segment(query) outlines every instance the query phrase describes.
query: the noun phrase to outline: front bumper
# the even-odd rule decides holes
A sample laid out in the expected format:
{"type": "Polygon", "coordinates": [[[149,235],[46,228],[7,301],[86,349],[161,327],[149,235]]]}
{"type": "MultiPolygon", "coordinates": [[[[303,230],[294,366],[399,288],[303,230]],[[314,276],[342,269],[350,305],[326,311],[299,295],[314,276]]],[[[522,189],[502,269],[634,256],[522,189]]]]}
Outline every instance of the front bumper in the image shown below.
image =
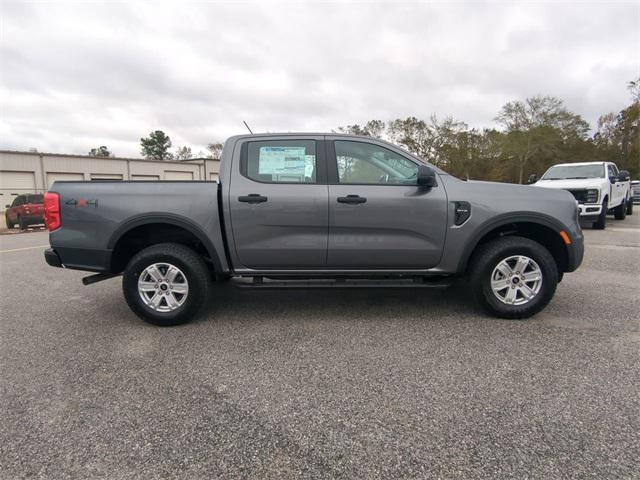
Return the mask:
{"type": "Polygon", "coordinates": [[[598,204],[578,204],[580,218],[585,217],[596,217],[600,215],[602,210],[602,205],[598,204]]]}
{"type": "Polygon", "coordinates": [[[567,272],[572,272],[576,270],[581,264],[583,260],[584,256],[584,238],[580,232],[579,237],[572,238],[572,243],[569,245],[567,245],[567,252],[568,256],[567,272]]]}

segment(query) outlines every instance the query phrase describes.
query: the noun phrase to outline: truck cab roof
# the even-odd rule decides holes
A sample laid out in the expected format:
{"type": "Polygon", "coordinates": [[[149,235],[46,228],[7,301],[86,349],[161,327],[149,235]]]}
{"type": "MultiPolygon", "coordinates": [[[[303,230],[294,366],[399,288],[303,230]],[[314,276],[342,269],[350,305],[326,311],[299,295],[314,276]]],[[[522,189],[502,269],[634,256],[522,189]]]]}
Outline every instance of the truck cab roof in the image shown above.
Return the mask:
{"type": "Polygon", "coordinates": [[[577,166],[592,165],[596,165],[613,163],[615,162],[605,161],[594,161],[592,162],[577,162],[563,163],[552,165],[555,166],[577,166]]]}

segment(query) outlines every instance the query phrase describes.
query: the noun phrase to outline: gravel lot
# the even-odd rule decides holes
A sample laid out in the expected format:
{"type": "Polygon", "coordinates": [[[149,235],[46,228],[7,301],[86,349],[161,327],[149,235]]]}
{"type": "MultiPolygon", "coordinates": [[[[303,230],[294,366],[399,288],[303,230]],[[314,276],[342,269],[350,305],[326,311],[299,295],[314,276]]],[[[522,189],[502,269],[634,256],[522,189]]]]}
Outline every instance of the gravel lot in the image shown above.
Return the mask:
{"type": "Polygon", "coordinates": [[[565,276],[550,307],[529,322],[489,319],[465,298],[462,286],[443,291],[239,291],[229,286],[219,291],[206,315],[193,324],[166,329],[149,326],[130,313],[121,294],[119,278],[83,288],[79,279],[86,274],[46,267],[42,255],[47,233],[0,236],[1,301],[0,310],[0,477],[85,478],[349,478],[640,478],[640,211],[620,223],[610,218],[607,231],[586,230],[586,259],[580,271],[565,276]]]}

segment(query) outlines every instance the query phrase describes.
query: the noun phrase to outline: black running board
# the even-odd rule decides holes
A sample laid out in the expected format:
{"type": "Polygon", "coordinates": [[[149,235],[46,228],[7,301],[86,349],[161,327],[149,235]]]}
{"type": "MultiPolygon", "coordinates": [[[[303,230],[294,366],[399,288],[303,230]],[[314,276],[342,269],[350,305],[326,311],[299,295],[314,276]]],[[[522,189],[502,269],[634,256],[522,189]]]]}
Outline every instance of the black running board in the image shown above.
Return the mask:
{"type": "Polygon", "coordinates": [[[82,282],[85,286],[113,278],[120,275],[120,274],[99,273],[82,278],[82,282]]]}
{"type": "Polygon", "coordinates": [[[332,278],[326,279],[283,279],[259,277],[237,277],[232,279],[232,284],[238,288],[249,289],[311,289],[334,288],[445,288],[451,286],[454,280],[453,278],[445,277],[435,277],[432,279],[427,277],[391,279],[360,279],[340,278],[336,279],[332,278]]]}

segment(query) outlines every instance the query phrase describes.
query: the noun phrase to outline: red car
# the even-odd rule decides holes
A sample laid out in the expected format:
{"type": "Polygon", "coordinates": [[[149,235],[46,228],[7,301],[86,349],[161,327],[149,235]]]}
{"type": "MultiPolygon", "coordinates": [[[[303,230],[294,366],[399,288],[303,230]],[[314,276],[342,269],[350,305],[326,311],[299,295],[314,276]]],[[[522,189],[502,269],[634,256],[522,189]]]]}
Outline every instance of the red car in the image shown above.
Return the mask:
{"type": "Polygon", "coordinates": [[[44,196],[41,194],[24,194],[16,197],[11,205],[6,205],[5,219],[6,219],[7,228],[14,228],[17,223],[21,229],[26,229],[29,225],[38,224],[44,224],[44,196]]]}

